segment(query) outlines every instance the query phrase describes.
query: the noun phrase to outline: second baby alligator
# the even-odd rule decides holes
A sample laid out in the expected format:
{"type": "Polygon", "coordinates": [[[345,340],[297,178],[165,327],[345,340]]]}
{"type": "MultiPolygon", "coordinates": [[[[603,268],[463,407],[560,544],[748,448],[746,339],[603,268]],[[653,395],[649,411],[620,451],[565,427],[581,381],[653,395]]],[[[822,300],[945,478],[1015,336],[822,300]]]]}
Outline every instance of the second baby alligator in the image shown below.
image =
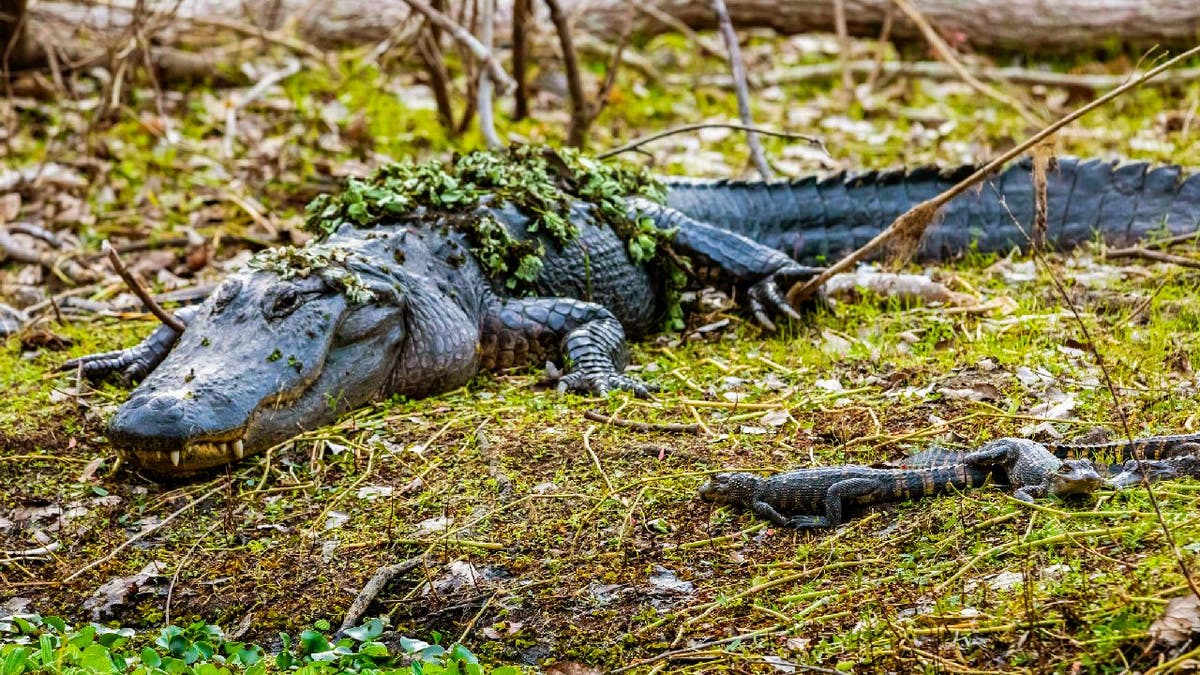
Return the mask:
{"type": "MultiPolygon", "coordinates": [[[[181,334],[162,326],[136,347],[77,359],[67,364],[93,378],[114,374],[142,381],[109,422],[108,437],[119,453],[151,472],[180,477],[249,456],[365,404],[392,395],[423,397],[459,387],[481,371],[556,360],[567,364],[560,388],[595,394],[621,388],[645,395],[645,385],[623,374],[626,342],[660,327],[668,298],[665,281],[645,265],[592,202],[567,200],[557,216],[575,229],[568,241],[552,241],[543,228],[531,233],[536,214],[507,201],[484,199],[464,210],[381,207],[382,217],[368,227],[342,221],[314,246],[266,252],[261,264],[229,276],[202,305],[175,313],[187,326],[181,334]],[[465,221],[518,241],[538,241],[545,249],[529,295],[522,296],[485,269],[479,247],[459,227],[465,221]]],[[[667,181],[663,203],[632,195],[621,204],[631,221],[668,232],[673,250],[735,288],[737,297],[764,327],[798,314],[784,300],[786,288],[867,241],[909,207],[953,185],[972,169],[871,172],[783,182],[667,181]]],[[[1048,243],[1063,249],[1102,236],[1118,245],[1159,232],[1166,236],[1196,229],[1200,211],[1200,175],[1184,177],[1178,167],[1062,159],[1049,177],[1048,243]]],[[[1029,224],[1035,207],[1028,164],[1017,164],[949,204],[927,231],[917,257],[927,260],[948,259],[969,250],[1006,251],[1026,241],[1014,220],[1029,224]]]]}

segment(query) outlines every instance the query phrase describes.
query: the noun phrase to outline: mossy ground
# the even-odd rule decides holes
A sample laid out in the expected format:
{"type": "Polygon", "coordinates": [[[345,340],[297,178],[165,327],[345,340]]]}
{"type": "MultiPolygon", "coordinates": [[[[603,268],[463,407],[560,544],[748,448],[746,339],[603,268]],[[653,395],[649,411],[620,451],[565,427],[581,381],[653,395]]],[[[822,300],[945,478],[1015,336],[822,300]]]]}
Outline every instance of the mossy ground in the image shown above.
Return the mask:
{"type": "MultiPolygon", "coordinates": [[[[687,331],[634,345],[633,364],[663,391],[651,402],[618,395],[595,401],[537,390],[533,371],[482,375],[465,388],[426,400],[383,402],[277,451],[202,480],[165,486],[113,465],[101,420],[122,397],[118,386],[75,395],[73,376],[52,371],[68,356],[125,346],[151,329],[151,322],[77,317],[45,327],[74,341],[67,351],[25,350],[15,338],[1,351],[0,490],[3,595],[30,600],[29,609],[85,621],[93,616],[79,604],[106,582],[162,561],[165,574],[103,619],[144,626],[201,619],[263,639],[325,617],[336,622],[376,568],[426,552],[425,565],[389,586],[372,607],[410,636],[440,632],[495,660],[534,664],[565,659],[613,669],[672,652],[635,669],[772,671],[791,662],[864,672],[1117,671],[1155,663],[1146,629],[1185,582],[1145,492],[1132,490],[1079,503],[1022,504],[993,489],[877,509],[832,532],[798,533],[766,526],[747,514],[711,508],[695,496],[704,475],[723,468],[763,469],[885,460],[935,439],[971,446],[999,436],[1046,432],[1036,406],[1074,396],[1076,406],[1047,427],[1068,437],[1098,426],[1126,433],[1091,348],[1102,356],[1134,436],[1195,430],[1199,310],[1195,270],[1051,256],[1028,281],[1014,281],[1006,261],[970,255],[935,272],[951,286],[1009,308],[977,314],[862,300],[766,336],[732,308],[698,310],[687,331]],[[587,421],[589,408],[640,421],[700,423],[700,435],[637,432],[587,421]],[[110,557],[124,541],[177,512],[174,520],[110,557]],[[1051,281],[1065,282],[1091,343],[1051,281]],[[13,552],[59,542],[52,555],[24,559],[13,552]],[[1112,273],[1097,291],[1081,278],[1095,271],[1112,273]],[[971,387],[988,393],[980,403],[953,393],[971,387]],[[724,319],[728,326],[702,334],[694,329],[724,319]]],[[[70,156],[103,140],[110,169],[85,195],[98,219],[74,228],[86,245],[107,237],[162,237],[190,224],[204,235],[252,233],[255,219],[228,193],[257,200],[280,230],[298,224],[303,201],[344,167],[478,146],[474,132],[451,141],[428,109],[413,106],[408,78],[346,61],[336,75],[314,67],[286,80],[276,96],[245,111],[233,158],[214,161],[223,133],[210,91],[167,97],[182,143],[163,144],[146,94],[97,130],[78,131],[70,100],[17,113],[20,123],[6,161],[20,165],[70,156]],[[229,187],[227,169],[246,182],[229,187]]],[[[901,80],[882,84],[871,105],[846,102],[826,83],[781,87],[758,94],[759,122],[824,135],[839,167],[868,168],[975,160],[1009,146],[1027,131],[1020,117],[956,85],[901,80]]],[[[1063,154],[1130,157],[1200,166],[1200,133],[1183,134],[1177,120],[1200,101],[1200,86],[1135,92],[1059,138],[1063,154]]],[[[592,134],[595,147],[678,123],[733,116],[732,93],[625,74],[592,134]]],[[[741,137],[712,135],[698,151],[695,139],[675,138],[653,147],[661,171],[738,175],[745,163],[741,137]]],[[[1200,487],[1181,480],[1155,489],[1165,520],[1189,567],[1199,569],[1200,487]]],[[[643,48],[665,70],[689,76],[725,70],[671,37],[643,48]]],[[[789,43],[758,41],[748,51],[751,69],[829,58],[789,43]]],[[[546,103],[534,118],[503,129],[535,141],[559,141],[565,126],[546,103]]],[[[766,138],[767,153],[799,171],[819,168],[813,157],[766,138]]],[[[1061,91],[1027,92],[1035,108],[1053,116],[1070,104],[1061,91]]]]}

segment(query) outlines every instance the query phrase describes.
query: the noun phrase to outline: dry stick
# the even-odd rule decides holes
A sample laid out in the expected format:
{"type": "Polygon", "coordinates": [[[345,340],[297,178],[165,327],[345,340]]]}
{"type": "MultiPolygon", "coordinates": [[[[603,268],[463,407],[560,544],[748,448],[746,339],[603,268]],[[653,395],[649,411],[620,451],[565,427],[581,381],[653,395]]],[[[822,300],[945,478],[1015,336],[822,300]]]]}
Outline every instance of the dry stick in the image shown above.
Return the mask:
{"type": "MultiPolygon", "coordinates": [[[[725,44],[729,66],[734,80],[738,106],[739,117],[744,125],[753,126],[753,119],[749,101],[749,93],[744,64],[737,39],[724,0],[710,0],[713,10],[717,17],[720,32],[725,44]]],[[[747,133],[747,142],[752,160],[759,174],[764,178],[770,179],[773,174],[763,152],[758,136],[752,131],[747,133]]]]}
{"type": "Polygon", "coordinates": [[[218,526],[222,524],[222,520],[215,520],[210,525],[195,541],[185,554],[183,558],[177,563],[175,571],[169,583],[167,594],[164,606],[164,627],[171,625],[171,613],[175,589],[182,572],[195,553],[196,550],[200,545],[218,526]]]}
{"type": "Polygon", "coordinates": [[[937,56],[951,67],[966,84],[980,93],[1013,108],[1025,121],[1034,126],[1041,126],[1045,122],[1031,113],[1025,106],[1014,98],[975,78],[956,58],[951,47],[943,40],[919,11],[907,0],[892,0],[895,4],[918,28],[937,56]]]}
{"type": "Polygon", "coordinates": [[[583,436],[583,443],[586,450],[590,456],[599,474],[600,474],[606,485],[609,495],[615,494],[614,488],[608,476],[604,471],[600,461],[597,455],[592,448],[590,442],[590,437],[596,428],[594,425],[588,427],[583,436]]]}
{"type": "Polygon", "coordinates": [[[841,67],[841,73],[842,85],[848,95],[853,95],[854,81],[848,67],[851,46],[846,21],[845,4],[844,0],[833,0],[834,12],[834,19],[840,54],[838,61],[841,67]]]}
{"type": "Polygon", "coordinates": [[[72,581],[87,571],[107,562],[129,546],[164,527],[176,518],[215,494],[228,488],[230,482],[226,481],[186,504],[157,523],[135,534],[104,556],[82,567],[64,579],[64,583],[72,581]]]}
{"type": "Polygon", "coordinates": [[[378,569],[357,595],[348,609],[338,632],[340,634],[357,625],[365,615],[370,605],[391,580],[416,568],[424,558],[423,554],[399,563],[383,566],[378,569]]]}
{"type": "Polygon", "coordinates": [[[813,295],[831,276],[848,270],[872,253],[883,244],[894,238],[905,237],[918,241],[927,226],[941,207],[987,177],[1010,161],[1072,122],[1142,84],[1174,66],[1200,53],[1200,44],[1098,98],[1046,127],[1022,143],[996,158],[956,185],[931,199],[917,204],[899,217],[883,231],[863,246],[802,285],[795,285],[788,292],[787,301],[795,307],[813,295]]]}
{"type": "Polygon", "coordinates": [[[489,49],[485,48],[469,31],[423,0],[404,0],[410,7],[423,15],[434,25],[446,31],[460,44],[470,51],[475,58],[484,63],[501,94],[506,94],[515,87],[515,83],[489,49]]]}
{"type": "Polygon", "coordinates": [[[637,10],[661,23],[684,36],[688,42],[697,46],[700,52],[708,56],[721,57],[722,51],[719,46],[709,42],[707,38],[699,34],[683,21],[664,11],[651,2],[635,2],[634,5],[637,10]]]}
{"type": "MultiPolygon", "coordinates": [[[[874,89],[883,67],[891,32],[894,24],[894,17],[895,9],[894,5],[889,3],[885,12],[880,34],[878,38],[874,56],[871,62],[871,67],[864,84],[864,92],[869,95],[874,89]]],[[[843,66],[843,72],[850,69],[843,66]]]]}
{"type": "MultiPolygon", "coordinates": [[[[1035,260],[1051,273],[1050,278],[1057,291],[1067,306],[1079,327],[1084,339],[1084,344],[1089,345],[1106,387],[1112,398],[1126,438],[1133,444],[1133,436],[1123,404],[1104,360],[1083,319],[1058,276],[1053,271],[1038,249],[1032,247],[1031,251],[1035,260]]],[[[1165,539],[1188,586],[1196,597],[1200,599],[1200,589],[1193,578],[1177,544],[1173,534],[1162,513],[1158,499],[1143,463],[1142,453],[1136,451],[1133,455],[1142,478],[1142,482],[1165,539]]],[[[993,188],[1007,213],[1019,230],[1024,231],[1021,225],[993,184],[993,188]]],[[[1200,50],[1199,46],[1192,51],[1200,50]]]]}
{"type": "Polygon", "coordinates": [[[674,135],[709,128],[725,128],[793,140],[802,140],[828,154],[823,142],[820,138],[806,134],[780,131],[754,126],[731,123],[696,123],[674,127],[638,138],[625,144],[596,155],[596,159],[603,159],[634,150],[646,144],[674,135]]]}
{"type": "MultiPolygon", "coordinates": [[[[1068,89],[1097,91],[1112,89],[1129,81],[1129,75],[1093,74],[1077,74],[1042,71],[1017,67],[977,67],[967,67],[969,72],[977,78],[1001,81],[1011,85],[1056,87],[1068,89]]],[[[940,61],[884,61],[878,52],[874,60],[857,60],[850,62],[849,69],[853,75],[866,75],[869,83],[873,83],[870,76],[907,77],[941,80],[961,79],[954,69],[940,61]]],[[[839,78],[841,70],[839,62],[832,62],[779,69],[750,79],[756,87],[799,84],[839,78]]],[[[1158,79],[1155,84],[1161,86],[1187,84],[1200,80],[1200,68],[1182,68],[1158,79]]],[[[732,88],[733,81],[727,74],[702,76],[698,82],[705,86],[732,88]]],[[[668,77],[668,83],[679,85],[696,81],[692,76],[668,77]]],[[[1187,137],[1185,132],[1181,130],[1180,137],[1187,137]]]]}
{"type": "Polygon", "coordinates": [[[527,25],[532,15],[532,0],[514,0],[511,30],[513,77],[515,81],[513,120],[518,121],[525,119],[529,114],[528,95],[528,85],[526,77],[529,52],[527,44],[527,25]]]}
{"type": "Polygon", "coordinates": [[[699,433],[701,429],[698,424],[658,423],[641,422],[602,414],[591,410],[587,410],[582,414],[586,419],[606,424],[633,429],[639,431],[654,431],[688,433],[699,433]]]}
{"type": "Polygon", "coordinates": [[[570,122],[567,141],[568,145],[575,147],[582,146],[588,123],[588,113],[577,56],[572,37],[569,22],[558,0],[544,0],[550,12],[551,20],[555,27],[566,74],[570,101],[570,122]]]}
{"type": "Polygon", "coordinates": [[[1135,258],[1167,263],[1178,265],[1183,267],[1196,268],[1200,269],[1200,260],[1169,254],[1138,246],[1105,251],[1104,255],[1105,259],[1118,258],[1135,258]]]}
{"type": "Polygon", "coordinates": [[[133,293],[138,296],[146,308],[165,325],[178,333],[183,333],[186,327],[183,323],[172,314],[166,311],[154,301],[151,296],[126,267],[115,250],[106,239],[102,244],[102,250],[107,256],[114,269],[121,277],[133,293]]]}
{"type": "MultiPolygon", "coordinates": [[[[492,90],[492,81],[489,72],[485,69],[480,72],[477,88],[477,109],[481,131],[488,149],[493,151],[501,149],[503,145],[495,129],[492,90]]],[[[490,52],[493,45],[494,17],[494,10],[495,0],[482,0],[480,33],[482,45],[490,52]]]]}
{"type": "Polygon", "coordinates": [[[595,98],[586,111],[588,128],[595,121],[607,105],[609,97],[614,86],[632,30],[634,12],[633,7],[634,0],[626,0],[627,11],[618,40],[606,69],[604,79],[596,93],[595,98]]]}

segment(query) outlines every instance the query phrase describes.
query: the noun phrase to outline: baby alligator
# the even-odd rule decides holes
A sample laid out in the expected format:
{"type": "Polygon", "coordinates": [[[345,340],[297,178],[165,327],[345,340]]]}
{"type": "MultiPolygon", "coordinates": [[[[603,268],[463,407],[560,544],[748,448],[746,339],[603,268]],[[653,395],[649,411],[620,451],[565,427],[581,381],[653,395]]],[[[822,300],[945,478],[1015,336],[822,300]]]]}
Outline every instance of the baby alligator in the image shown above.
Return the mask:
{"type": "Polygon", "coordinates": [[[978,469],[1000,471],[1014,490],[1014,497],[1026,502],[1049,495],[1063,496],[1092,493],[1103,484],[1103,479],[1090,459],[1061,459],[1042,444],[1030,440],[1017,438],[1002,438],[990,442],[973,451],[963,452],[934,447],[898,462],[899,469],[925,468],[939,466],[953,466],[959,463],[978,469]]]}
{"type": "Polygon", "coordinates": [[[1142,461],[1140,466],[1136,459],[1127,460],[1124,464],[1121,471],[1106,482],[1107,486],[1114,489],[1124,489],[1143,484],[1143,475],[1151,482],[1174,479],[1184,477],[1200,478],[1200,458],[1194,455],[1184,455],[1160,459],[1146,459],[1142,461]]]}
{"type": "Polygon", "coordinates": [[[855,465],[795,469],[765,478],[742,472],[717,474],[698,491],[705,501],[750,509],[757,515],[779,526],[799,529],[835,527],[843,522],[843,505],[903,501],[985,485],[990,473],[988,469],[961,463],[956,465],[921,469],[884,469],[855,465]]]}
{"type": "Polygon", "coordinates": [[[1113,457],[1118,463],[1138,457],[1145,459],[1161,459],[1183,455],[1200,454],[1200,434],[1182,434],[1145,437],[1139,439],[1110,441],[1095,443],[1048,443],[1048,449],[1060,459],[1113,457]]]}

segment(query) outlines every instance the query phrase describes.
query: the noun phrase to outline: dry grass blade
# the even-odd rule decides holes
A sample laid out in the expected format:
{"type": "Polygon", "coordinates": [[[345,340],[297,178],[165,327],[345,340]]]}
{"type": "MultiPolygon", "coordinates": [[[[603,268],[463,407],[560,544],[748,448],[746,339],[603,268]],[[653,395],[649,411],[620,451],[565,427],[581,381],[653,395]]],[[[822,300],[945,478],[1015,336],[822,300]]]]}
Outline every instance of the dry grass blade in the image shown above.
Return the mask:
{"type": "Polygon", "coordinates": [[[710,128],[724,128],[794,140],[802,140],[828,154],[823,142],[820,138],[806,134],[790,132],[784,132],[761,127],[730,123],[697,123],[677,126],[638,138],[617,147],[596,155],[597,159],[604,159],[635,150],[646,144],[674,135],[710,128]]]}

